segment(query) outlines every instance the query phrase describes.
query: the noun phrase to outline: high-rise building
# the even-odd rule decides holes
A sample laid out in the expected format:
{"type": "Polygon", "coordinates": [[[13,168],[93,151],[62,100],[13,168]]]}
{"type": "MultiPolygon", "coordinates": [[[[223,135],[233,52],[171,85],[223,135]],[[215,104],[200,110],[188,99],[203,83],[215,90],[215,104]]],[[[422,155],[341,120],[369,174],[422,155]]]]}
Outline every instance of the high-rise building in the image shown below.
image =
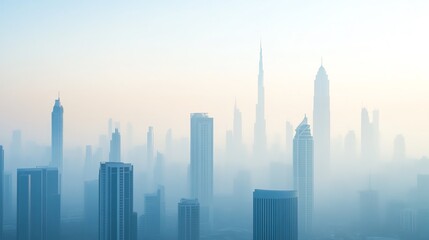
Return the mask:
{"type": "Polygon", "coordinates": [[[3,147],[4,146],[0,145],[0,236],[2,239],[3,233],[3,227],[4,209],[4,185],[5,187],[4,181],[5,177],[4,172],[4,152],[3,147]]]}
{"type": "Polygon", "coordinates": [[[256,118],[254,128],[254,153],[257,158],[265,157],[264,155],[266,151],[267,144],[266,135],[265,107],[264,84],[264,76],[263,63],[262,50],[262,46],[260,46],[259,72],[258,79],[258,101],[256,105],[256,118]]]}
{"type": "Polygon", "coordinates": [[[317,168],[323,171],[329,169],[330,155],[330,99],[329,80],[325,68],[321,65],[317,73],[314,83],[313,123],[314,139],[314,148],[315,164],[317,168]]]}
{"type": "Polygon", "coordinates": [[[157,152],[155,164],[154,169],[154,183],[157,185],[163,185],[164,183],[164,177],[165,161],[163,153],[157,152]]]}
{"type": "Polygon", "coordinates": [[[178,204],[178,240],[200,240],[200,207],[199,203],[197,199],[182,199],[178,204]]]}
{"type": "Polygon", "coordinates": [[[164,227],[165,221],[165,205],[164,188],[163,186],[159,186],[157,191],[152,194],[146,194],[144,204],[144,214],[141,218],[142,222],[141,221],[142,226],[141,230],[142,234],[142,239],[147,240],[157,240],[162,239],[162,235],[164,227]]]}
{"type": "Polygon", "coordinates": [[[119,162],[108,162],[100,164],[99,175],[99,240],[109,240],[113,239],[120,240],[132,240],[134,235],[135,229],[133,229],[135,216],[133,214],[133,165],[119,162]]]}
{"type": "Polygon", "coordinates": [[[98,180],[90,180],[84,182],[84,206],[85,228],[85,239],[89,240],[98,239],[98,222],[99,210],[98,206],[99,200],[99,188],[98,190],[99,185],[98,180]]]}
{"type": "Polygon", "coordinates": [[[173,141],[172,130],[171,128],[167,130],[165,141],[165,154],[167,159],[171,159],[172,158],[173,150],[173,141]]]}
{"type": "Polygon", "coordinates": [[[357,158],[357,146],[356,137],[354,131],[348,131],[344,139],[344,145],[345,159],[356,160],[357,158]]]}
{"type": "Polygon", "coordinates": [[[57,168],[30,168],[28,169],[17,169],[17,240],[53,240],[60,239],[60,204],[59,181],[59,176],[57,168]]]}
{"type": "Polygon", "coordinates": [[[394,142],[393,159],[401,161],[401,160],[405,160],[406,156],[406,150],[405,139],[403,135],[397,135],[395,138],[394,142]]]}
{"type": "Polygon", "coordinates": [[[380,223],[380,213],[379,202],[378,191],[376,191],[371,189],[359,192],[360,216],[360,226],[362,231],[366,234],[375,234],[379,231],[380,223]]]}
{"type": "Polygon", "coordinates": [[[373,120],[371,123],[367,109],[363,108],[361,112],[361,158],[366,161],[374,161],[378,159],[379,149],[379,112],[376,110],[373,111],[373,120]]]}
{"type": "Polygon", "coordinates": [[[234,110],[233,129],[233,139],[235,151],[240,150],[241,150],[242,144],[242,115],[240,110],[238,109],[237,104],[235,101],[234,110]]]}
{"type": "Polygon", "coordinates": [[[112,133],[112,137],[110,141],[110,145],[109,160],[111,162],[120,162],[121,160],[121,137],[118,129],[116,128],[114,132],[112,133]]]}
{"type": "Polygon", "coordinates": [[[213,118],[209,117],[207,113],[193,113],[191,116],[191,144],[190,148],[191,152],[191,161],[190,165],[191,179],[191,196],[198,199],[200,204],[204,206],[209,206],[212,204],[213,194],[213,118]]]}
{"type": "Polygon", "coordinates": [[[310,126],[307,122],[307,117],[304,117],[304,119],[296,129],[296,133],[294,139],[293,162],[294,188],[297,192],[298,196],[299,230],[301,236],[307,236],[311,233],[312,225],[314,201],[314,176],[313,155],[314,157],[313,148],[313,138],[311,134],[310,126]]]}
{"type": "Polygon", "coordinates": [[[57,167],[60,173],[62,172],[63,156],[63,106],[61,105],[60,98],[55,100],[55,102],[51,117],[51,152],[52,150],[51,159],[51,164],[53,167],[57,167]]]}
{"type": "Polygon", "coordinates": [[[152,126],[151,125],[148,129],[147,134],[147,162],[149,167],[151,168],[154,160],[154,131],[152,126]]]}
{"type": "Polygon", "coordinates": [[[253,193],[253,240],[298,240],[298,200],[296,191],[263,190],[257,189],[253,193]]]}

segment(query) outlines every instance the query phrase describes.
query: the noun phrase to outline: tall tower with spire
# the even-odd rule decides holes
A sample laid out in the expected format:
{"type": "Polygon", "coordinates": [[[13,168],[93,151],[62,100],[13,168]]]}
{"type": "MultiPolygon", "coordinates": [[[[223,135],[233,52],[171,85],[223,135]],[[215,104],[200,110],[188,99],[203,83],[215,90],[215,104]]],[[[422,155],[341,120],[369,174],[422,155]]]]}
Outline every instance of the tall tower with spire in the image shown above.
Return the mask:
{"type": "Polygon", "coordinates": [[[321,65],[317,73],[314,83],[313,127],[314,135],[314,148],[315,164],[318,169],[325,170],[329,167],[330,157],[330,103],[329,82],[327,74],[325,69],[323,66],[323,61],[321,61],[321,65]]]}
{"type": "Polygon", "coordinates": [[[260,58],[259,63],[258,86],[258,101],[256,105],[256,118],[254,128],[254,153],[256,157],[261,157],[265,153],[266,149],[266,131],[265,112],[265,108],[264,85],[264,78],[263,61],[262,50],[262,46],[260,43],[260,58]]]}
{"type": "Polygon", "coordinates": [[[59,172],[62,173],[63,153],[63,107],[60,101],[59,95],[57,100],[56,98],[51,117],[51,166],[58,168],[59,172]]]}

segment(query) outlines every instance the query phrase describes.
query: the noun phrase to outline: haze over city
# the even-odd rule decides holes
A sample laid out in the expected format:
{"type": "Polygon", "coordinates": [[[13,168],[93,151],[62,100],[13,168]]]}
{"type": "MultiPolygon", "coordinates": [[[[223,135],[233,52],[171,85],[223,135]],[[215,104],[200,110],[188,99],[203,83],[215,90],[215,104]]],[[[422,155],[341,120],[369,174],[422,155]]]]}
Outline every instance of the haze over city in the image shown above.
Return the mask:
{"type": "Polygon", "coordinates": [[[425,1],[370,1],[348,2],[331,0],[299,2],[287,1],[138,1],[126,2],[0,2],[0,145],[4,151],[4,158],[0,157],[3,192],[3,239],[252,239],[372,239],[379,236],[388,239],[428,239],[429,232],[422,227],[429,223],[429,138],[428,81],[429,34],[424,23],[429,22],[429,3],[425,1]],[[40,184],[52,183],[53,197],[41,201],[54,206],[45,225],[53,231],[36,236],[21,224],[20,206],[27,206],[19,192],[26,192],[23,179],[38,171],[42,176],[40,184]],[[117,191],[111,185],[114,169],[125,172],[120,181],[130,192],[120,196],[131,209],[125,215],[129,221],[118,223],[130,233],[120,236],[105,224],[115,219],[107,209],[111,207],[109,197],[117,191]],[[183,238],[181,230],[189,228],[186,212],[198,217],[198,232],[183,238]],[[271,214],[263,203],[267,199],[275,202],[280,217],[287,208],[288,222],[271,214]],[[283,227],[268,234],[265,227],[277,224],[283,227]],[[258,221],[272,216],[272,222],[258,221]],[[61,223],[50,228],[52,222],[61,223]]]}

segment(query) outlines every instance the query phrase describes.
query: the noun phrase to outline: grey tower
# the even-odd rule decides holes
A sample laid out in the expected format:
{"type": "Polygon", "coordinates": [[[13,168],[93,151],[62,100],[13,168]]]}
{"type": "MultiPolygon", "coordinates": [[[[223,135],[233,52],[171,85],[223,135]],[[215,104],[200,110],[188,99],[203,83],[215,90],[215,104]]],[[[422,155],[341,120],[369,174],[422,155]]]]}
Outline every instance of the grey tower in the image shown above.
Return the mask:
{"type": "Polygon", "coordinates": [[[325,68],[321,65],[317,73],[314,83],[314,98],[313,113],[314,145],[314,149],[315,163],[317,168],[322,170],[326,170],[329,168],[330,156],[330,101],[329,80],[325,68]]]}
{"type": "Polygon", "coordinates": [[[119,132],[117,128],[116,127],[115,132],[112,133],[112,137],[110,141],[110,145],[109,160],[111,162],[120,162],[121,160],[121,137],[119,132]]]}
{"type": "Polygon", "coordinates": [[[197,199],[181,199],[178,205],[178,240],[200,240],[200,206],[197,199]]]}
{"type": "Polygon", "coordinates": [[[51,166],[57,167],[60,172],[62,172],[63,156],[63,107],[61,104],[59,97],[55,102],[51,116],[51,153],[51,166]]]}
{"type": "Polygon", "coordinates": [[[60,239],[60,205],[59,182],[59,176],[57,168],[32,168],[30,169],[17,169],[17,240],[55,240],[60,239]]]}
{"type": "Polygon", "coordinates": [[[193,113],[191,116],[191,161],[190,165],[191,179],[191,196],[198,199],[201,205],[206,206],[211,206],[213,197],[213,118],[209,117],[206,113],[193,113]]]}
{"type": "Polygon", "coordinates": [[[254,153],[257,158],[262,158],[266,151],[266,132],[265,111],[265,107],[264,84],[264,76],[263,63],[262,50],[262,46],[260,46],[259,72],[258,79],[258,101],[256,107],[256,118],[254,128],[254,153]]]}
{"type": "Polygon", "coordinates": [[[253,193],[253,240],[298,240],[298,203],[296,191],[285,191],[263,190],[256,189],[253,193]]]}
{"type": "Polygon", "coordinates": [[[133,208],[133,165],[119,162],[108,162],[100,164],[99,175],[99,240],[132,240],[133,238],[136,226],[135,227],[133,208]]]}
{"type": "Polygon", "coordinates": [[[373,110],[373,117],[372,122],[370,121],[369,114],[366,108],[363,108],[361,112],[361,157],[364,161],[368,161],[372,162],[378,159],[379,147],[379,114],[378,110],[373,110]]]}
{"type": "Polygon", "coordinates": [[[311,233],[313,213],[314,197],[314,179],[313,172],[314,174],[313,157],[313,138],[311,134],[310,126],[307,122],[307,117],[304,117],[304,119],[296,129],[296,133],[294,138],[293,159],[294,181],[294,188],[298,191],[299,234],[303,237],[311,233]]]}

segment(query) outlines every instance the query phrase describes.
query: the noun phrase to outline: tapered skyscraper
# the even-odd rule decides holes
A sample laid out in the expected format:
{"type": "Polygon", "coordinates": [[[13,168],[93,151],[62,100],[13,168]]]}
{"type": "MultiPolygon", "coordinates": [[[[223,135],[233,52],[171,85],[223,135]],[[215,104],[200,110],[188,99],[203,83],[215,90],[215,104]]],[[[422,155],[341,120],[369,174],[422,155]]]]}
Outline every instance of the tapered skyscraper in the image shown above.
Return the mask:
{"type": "Polygon", "coordinates": [[[263,157],[263,156],[266,151],[266,131],[265,112],[265,108],[264,85],[264,76],[263,63],[262,50],[262,46],[260,46],[259,74],[258,77],[258,101],[256,107],[256,118],[254,128],[254,153],[257,158],[263,157]]]}
{"type": "Polygon", "coordinates": [[[55,100],[55,105],[54,105],[51,117],[51,135],[52,133],[51,140],[51,166],[58,168],[59,172],[63,171],[62,170],[63,158],[63,106],[61,105],[60,98],[55,100]]]}
{"type": "Polygon", "coordinates": [[[330,157],[330,101],[329,80],[325,68],[321,65],[317,73],[316,78],[314,82],[314,94],[313,117],[314,143],[314,149],[315,163],[317,168],[323,170],[329,167],[330,157]]]}
{"type": "Polygon", "coordinates": [[[305,237],[311,232],[313,215],[314,195],[314,183],[313,148],[313,138],[311,134],[310,126],[307,122],[307,118],[306,116],[296,129],[296,133],[293,142],[293,158],[294,180],[294,188],[298,193],[298,223],[300,236],[305,237]]]}

